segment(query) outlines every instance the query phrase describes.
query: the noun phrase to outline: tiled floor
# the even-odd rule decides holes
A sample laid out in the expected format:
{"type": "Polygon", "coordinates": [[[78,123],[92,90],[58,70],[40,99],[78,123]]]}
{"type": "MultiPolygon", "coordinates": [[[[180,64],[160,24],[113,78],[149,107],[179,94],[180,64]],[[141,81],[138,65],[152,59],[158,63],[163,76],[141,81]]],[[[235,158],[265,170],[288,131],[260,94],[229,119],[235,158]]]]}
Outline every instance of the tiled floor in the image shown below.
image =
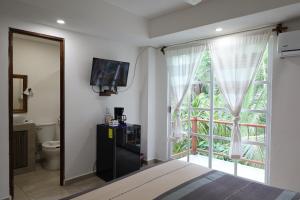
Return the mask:
{"type": "Polygon", "coordinates": [[[15,176],[14,180],[15,186],[14,188],[15,200],[55,200],[80,192],[92,188],[103,186],[105,183],[104,181],[95,176],[91,177],[75,183],[65,186],[60,187],[59,182],[59,171],[51,171],[45,170],[40,167],[37,167],[36,171],[20,175],[15,176]]]}
{"type": "MultiPolygon", "coordinates": [[[[51,171],[45,170],[39,166],[36,167],[36,171],[20,175],[14,176],[14,190],[15,200],[55,200],[63,198],[79,192],[98,187],[104,186],[106,183],[102,180],[95,176],[82,180],[66,186],[59,186],[59,171],[51,171]]],[[[155,166],[157,163],[143,166],[141,169],[142,170],[155,166]]]]}

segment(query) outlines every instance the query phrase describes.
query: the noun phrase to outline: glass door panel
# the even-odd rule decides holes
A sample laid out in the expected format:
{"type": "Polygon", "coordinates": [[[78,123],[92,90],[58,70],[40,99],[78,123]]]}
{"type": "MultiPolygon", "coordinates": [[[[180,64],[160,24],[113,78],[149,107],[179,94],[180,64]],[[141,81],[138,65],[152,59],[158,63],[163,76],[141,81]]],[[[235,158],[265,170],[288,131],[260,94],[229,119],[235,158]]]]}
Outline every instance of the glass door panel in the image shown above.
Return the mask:
{"type": "Polygon", "coordinates": [[[232,124],[232,116],[227,108],[226,102],[220,89],[216,83],[211,65],[211,60],[208,50],[205,54],[201,63],[196,70],[195,78],[188,93],[185,97],[182,104],[180,116],[182,129],[184,136],[179,140],[172,142],[172,154],[174,158],[190,162],[231,174],[261,182],[265,182],[265,170],[268,157],[267,126],[269,122],[267,113],[269,108],[268,101],[270,97],[269,91],[271,82],[267,79],[271,76],[269,68],[268,55],[268,48],[267,48],[253,82],[249,88],[244,100],[242,107],[240,125],[242,140],[242,147],[243,151],[241,160],[237,161],[230,159],[230,147],[232,124]]]}
{"type": "Polygon", "coordinates": [[[243,151],[243,158],[238,162],[237,169],[237,174],[238,176],[254,180],[260,182],[264,183],[265,181],[265,163],[264,165],[265,157],[265,147],[260,145],[244,144],[242,145],[243,151]]]}

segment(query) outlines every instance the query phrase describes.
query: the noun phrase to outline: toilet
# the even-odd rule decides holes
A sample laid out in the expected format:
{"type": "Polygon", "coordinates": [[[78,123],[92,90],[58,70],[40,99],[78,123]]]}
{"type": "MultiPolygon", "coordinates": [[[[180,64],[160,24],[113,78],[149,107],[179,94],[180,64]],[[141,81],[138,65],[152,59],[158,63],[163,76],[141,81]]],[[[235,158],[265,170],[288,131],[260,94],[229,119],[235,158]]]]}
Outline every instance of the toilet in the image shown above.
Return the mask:
{"type": "Polygon", "coordinates": [[[60,149],[59,132],[58,123],[45,123],[41,124],[37,124],[37,133],[38,145],[42,147],[41,157],[42,159],[42,163],[41,163],[43,168],[49,170],[59,170],[60,168],[60,149]]]}
{"type": "Polygon", "coordinates": [[[60,167],[60,141],[47,141],[42,144],[42,151],[44,156],[44,160],[42,163],[42,167],[49,170],[58,170],[60,167]]]}

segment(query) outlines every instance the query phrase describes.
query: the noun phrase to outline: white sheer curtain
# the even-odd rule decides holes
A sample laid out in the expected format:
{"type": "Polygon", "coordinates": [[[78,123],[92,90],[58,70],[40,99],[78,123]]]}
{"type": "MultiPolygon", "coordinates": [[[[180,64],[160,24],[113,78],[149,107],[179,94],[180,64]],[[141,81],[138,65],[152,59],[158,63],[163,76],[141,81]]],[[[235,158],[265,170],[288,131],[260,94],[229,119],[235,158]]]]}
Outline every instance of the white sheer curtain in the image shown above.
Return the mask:
{"type": "Polygon", "coordinates": [[[180,120],[180,107],[182,103],[184,98],[188,91],[191,83],[194,77],[196,67],[200,64],[201,58],[206,47],[207,46],[199,44],[198,46],[173,47],[166,49],[166,57],[168,70],[170,89],[171,111],[171,116],[173,121],[172,126],[173,135],[170,137],[177,138],[182,137],[181,125],[180,120]]]}
{"type": "Polygon", "coordinates": [[[259,65],[272,30],[264,30],[256,30],[213,39],[208,42],[212,60],[212,65],[218,86],[219,86],[226,100],[229,109],[233,117],[233,122],[230,155],[232,159],[240,159],[242,155],[241,140],[241,135],[239,126],[240,114],[244,98],[253,79],[256,71],[259,65]]]}

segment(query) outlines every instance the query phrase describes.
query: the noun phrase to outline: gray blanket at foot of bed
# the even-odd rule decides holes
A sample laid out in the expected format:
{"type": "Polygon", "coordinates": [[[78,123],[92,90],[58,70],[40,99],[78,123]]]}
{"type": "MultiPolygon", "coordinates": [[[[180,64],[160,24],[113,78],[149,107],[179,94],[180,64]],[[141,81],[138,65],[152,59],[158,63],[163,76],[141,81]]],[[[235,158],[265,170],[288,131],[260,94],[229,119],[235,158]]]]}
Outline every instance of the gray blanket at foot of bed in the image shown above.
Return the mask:
{"type": "Polygon", "coordinates": [[[211,172],[191,180],[159,196],[154,200],[300,200],[300,194],[295,192],[280,189],[261,184],[244,179],[236,177],[217,171],[211,171],[211,172]]]}

